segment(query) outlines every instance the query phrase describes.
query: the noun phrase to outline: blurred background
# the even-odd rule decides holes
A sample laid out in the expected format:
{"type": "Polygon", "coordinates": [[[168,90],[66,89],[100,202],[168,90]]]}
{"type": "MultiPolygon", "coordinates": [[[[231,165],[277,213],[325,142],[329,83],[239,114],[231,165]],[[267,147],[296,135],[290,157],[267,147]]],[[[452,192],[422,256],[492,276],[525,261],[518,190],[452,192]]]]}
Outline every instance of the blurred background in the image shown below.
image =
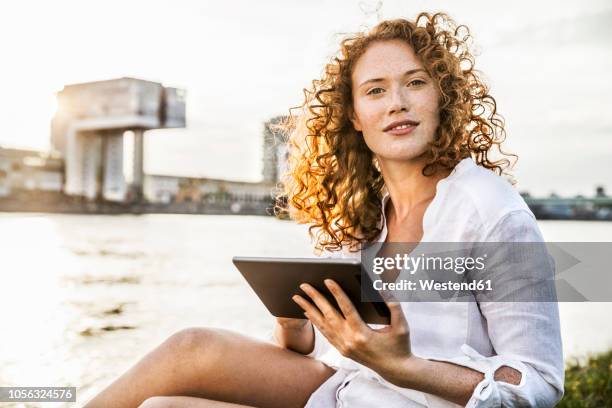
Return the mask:
{"type": "MultiPolygon", "coordinates": [[[[481,1],[250,1],[55,1],[4,2],[0,6],[0,41],[2,45],[0,120],[0,225],[1,260],[0,309],[4,329],[0,338],[0,386],[69,385],[78,387],[78,402],[83,403],[171,333],[188,326],[224,326],[262,339],[272,327],[272,318],[231,264],[232,255],[313,256],[306,228],[269,216],[273,189],[284,166],[286,148],[269,126],[302,101],[302,89],[319,76],[344,33],[365,29],[386,18],[413,17],[420,11],[445,11],[472,30],[477,54],[476,65],[483,72],[507,124],[508,136],[505,149],[520,156],[514,171],[518,188],[534,212],[547,241],[609,241],[612,236],[612,167],[612,84],[608,73],[612,71],[612,4],[608,1],[523,1],[496,3],[481,1]]],[[[565,356],[568,360],[612,348],[612,328],[605,303],[560,303],[565,356]]]]}

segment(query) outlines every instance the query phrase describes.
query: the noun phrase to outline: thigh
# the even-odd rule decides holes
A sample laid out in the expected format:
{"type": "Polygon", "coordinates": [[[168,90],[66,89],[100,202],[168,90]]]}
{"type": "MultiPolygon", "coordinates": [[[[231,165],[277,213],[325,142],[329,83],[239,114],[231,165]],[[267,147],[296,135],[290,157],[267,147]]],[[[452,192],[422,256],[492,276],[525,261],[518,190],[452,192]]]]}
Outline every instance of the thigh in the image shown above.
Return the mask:
{"type": "Polygon", "coordinates": [[[185,388],[186,393],[179,394],[260,407],[282,408],[303,407],[313,392],[334,373],[334,369],[317,360],[263,341],[224,329],[204,329],[189,329],[183,340],[184,346],[192,350],[186,354],[191,357],[191,367],[185,388]]]}
{"type": "Polygon", "coordinates": [[[222,402],[212,400],[193,397],[179,396],[163,396],[159,397],[152,397],[143,402],[138,408],[255,408],[244,405],[222,402]]]}

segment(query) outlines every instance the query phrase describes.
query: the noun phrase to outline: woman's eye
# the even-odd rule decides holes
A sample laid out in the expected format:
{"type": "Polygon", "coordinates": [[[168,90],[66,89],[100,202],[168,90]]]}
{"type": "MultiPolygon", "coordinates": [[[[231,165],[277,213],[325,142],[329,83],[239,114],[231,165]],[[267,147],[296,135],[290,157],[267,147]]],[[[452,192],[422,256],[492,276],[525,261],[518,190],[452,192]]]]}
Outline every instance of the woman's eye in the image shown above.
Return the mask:
{"type": "Polygon", "coordinates": [[[383,89],[381,88],[374,88],[367,92],[368,95],[374,94],[378,94],[381,92],[374,92],[377,91],[383,91],[383,89]]]}
{"type": "Polygon", "coordinates": [[[410,87],[411,86],[418,86],[422,85],[426,83],[425,81],[418,79],[416,79],[409,82],[410,87]]]}

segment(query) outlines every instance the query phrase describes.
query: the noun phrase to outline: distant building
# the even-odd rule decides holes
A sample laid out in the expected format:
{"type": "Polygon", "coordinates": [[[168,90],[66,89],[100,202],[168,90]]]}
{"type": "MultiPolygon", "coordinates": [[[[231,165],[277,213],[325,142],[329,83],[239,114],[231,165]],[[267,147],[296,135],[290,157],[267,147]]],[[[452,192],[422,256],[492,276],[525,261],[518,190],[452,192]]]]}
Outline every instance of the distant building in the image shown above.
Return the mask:
{"type": "Polygon", "coordinates": [[[0,148],[0,196],[8,196],[17,191],[42,191],[61,192],[63,183],[63,160],[56,155],[52,155],[37,151],[24,149],[4,148],[0,148]]]}
{"type": "Polygon", "coordinates": [[[213,203],[222,201],[231,202],[271,202],[275,184],[224,180],[208,178],[196,178],[161,175],[145,175],[144,192],[146,200],[155,203],[188,202],[200,202],[213,203]]]}
{"type": "Polygon", "coordinates": [[[4,197],[9,195],[10,191],[10,188],[8,180],[8,172],[2,168],[0,168],[0,197],[4,197]]]}
{"type": "Polygon", "coordinates": [[[264,124],[263,141],[263,182],[248,182],[206,178],[198,178],[162,175],[146,175],[144,182],[144,196],[147,201],[154,203],[183,203],[187,202],[202,203],[209,205],[227,205],[234,212],[239,212],[241,206],[256,203],[269,206],[273,203],[277,184],[280,180],[281,175],[286,171],[288,150],[286,134],[274,128],[286,116],[276,116],[264,124]]]}
{"type": "Polygon", "coordinates": [[[264,125],[263,152],[263,183],[277,183],[286,170],[288,153],[287,138],[289,136],[273,127],[288,117],[285,116],[277,116],[268,121],[264,125]]]}
{"type": "Polygon", "coordinates": [[[608,197],[603,186],[597,186],[596,189],[596,197],[604,198],[608,197]]]}
{"type": "Polygon", "coordinates": [[[67,85],[57,94],[58,102],[58,111],[52,121],[52,131],[51,140],[53,148],[62,155],[65,161],[65,175],[64,192],[68,195],[84,197],[92,201],[100,199],[119,202],[125,201],[130,197],[138,201],[142,193],[144,175],[143,170],[143,135],[146,130],[154,129],[186,126],[184,91],[165,87],[158,83],[132,78],[120,78],[116,79],[67,85]],[[123,163],[124,149],[123,136],[126,131],[132,131],[134,135],[134,144],[131,173],[133,180],[130,186],[125,181],[123,163]]]}
{"type": "Polygon", "coordinates": [[[145,199],[150,202],[167,204],[173,202],[177,197],[179,190],[180,177],[161,175],[146,175],[144,180],[143,191],[145,199]]]}

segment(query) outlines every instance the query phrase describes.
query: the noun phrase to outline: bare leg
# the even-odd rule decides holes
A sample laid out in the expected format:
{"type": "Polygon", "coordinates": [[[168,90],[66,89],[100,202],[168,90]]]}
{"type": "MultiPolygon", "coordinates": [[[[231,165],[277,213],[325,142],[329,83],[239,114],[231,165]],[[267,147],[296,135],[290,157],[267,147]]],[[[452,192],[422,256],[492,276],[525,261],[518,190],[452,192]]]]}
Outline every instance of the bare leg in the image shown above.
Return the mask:
{"type": "Polygon", "coordinates": [[[186,397],[182,396],[174,397],[150,397],[137,408],[254,408],[249,406],[217,401],[192,397],[186,397]]]}
{"type": "Polygon", "coordinates": [[[176,333],[147,355],[89,402],[86,408],[107,407],[137,407],[148,398],[155,396],[188,396],[252,406],[278,408],[303,407],[310,396],[335,370],[319,361],[269,343],[223,329],[191,328],[176,333]]]}

